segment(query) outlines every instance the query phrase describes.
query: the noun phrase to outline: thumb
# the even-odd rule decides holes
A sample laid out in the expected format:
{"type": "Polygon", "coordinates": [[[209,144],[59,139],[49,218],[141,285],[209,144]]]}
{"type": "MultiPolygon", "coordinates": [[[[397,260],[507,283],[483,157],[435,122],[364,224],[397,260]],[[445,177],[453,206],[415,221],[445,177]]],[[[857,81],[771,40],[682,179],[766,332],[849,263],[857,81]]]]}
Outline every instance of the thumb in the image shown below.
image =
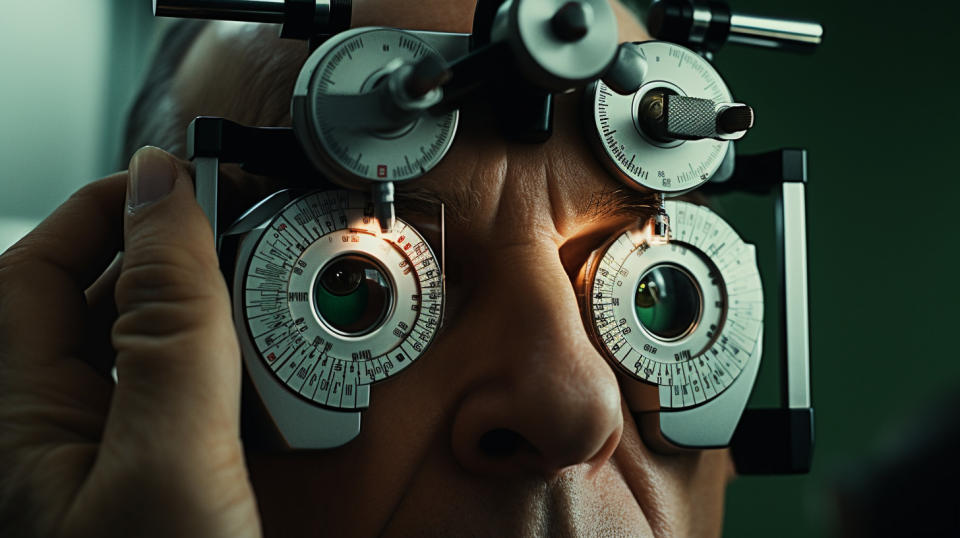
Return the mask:
{"type": "Polygon", "coordinates": [[[190,173],[185,165],[160,149],[148,147],[137,152],[131,161],[125,218],[123,266],[115,288],[118,317],[112,332],[118,380],[103,442],[134,439],[169,453],[167,457],[184,458],[183,448],[215,445],[228,440],[237,441],[239,433],[240,353],[230,313],[230,300],[219,266],[210,224],[195,200],[190,173]],[[171,452],[171,442],[179,448],[171,452]]]}

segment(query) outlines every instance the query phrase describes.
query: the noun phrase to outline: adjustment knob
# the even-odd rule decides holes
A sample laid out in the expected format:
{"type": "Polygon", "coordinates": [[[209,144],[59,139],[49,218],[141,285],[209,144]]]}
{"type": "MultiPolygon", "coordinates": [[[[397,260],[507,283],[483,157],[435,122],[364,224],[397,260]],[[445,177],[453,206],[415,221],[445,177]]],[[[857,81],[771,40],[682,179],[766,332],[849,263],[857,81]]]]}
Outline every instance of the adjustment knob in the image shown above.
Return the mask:
{"type": "MultiPolygon", "coordinates": [[[[500,69],[497,73],[500,77],[508,77],[518,72],[529,84],[548,92],[563,92],[586,84],[598,77],[610,65],[617,51],[617,26],[615,13],[607,0],[507,0],[500,7],[490,27],[490,44],[506,44],[509,48],[507,60],[516,67],[516,71],[500,69]]],[[[483,54],[483,48],[474,52],[483,54]]]]}
{"type": "Polygon", "coordinates": [[[649,91],[640,102],[638,114],[642,128],[650,136],[662,141],[679,140],[699,140],[709,138],[720,140],[739,140],[753,126],[755,117],[753,109],[746,105],[738,103],[717,103],[709,99],[695,98],[673,94],[663,91],[649,91]]]}
{"type": "MultiPolygon", "coordinates": [[[[592,125],[589,138],[600,161],[617,177],[634,189],[677,195],[695,189],[710,179],[721,167],[729,153],[731,140],[741,137],[753,122],[753,111],[747,106],[737,103],[719,73],[705,58],[685,48],[663,40],[621,45],[617,60],[602,78],[589,87],[583,96],[588,120],[592,125]],[[631,93],[620,93],[639,83],[640,87],[631,93]],[[611,82],[620,86],[617,90],[610,86],[611,82]],[[619,67],[632,65],[621,72],[619,67]]],[[[658,236],[665,230],[665,219],[653,223],[658,236]]]]}

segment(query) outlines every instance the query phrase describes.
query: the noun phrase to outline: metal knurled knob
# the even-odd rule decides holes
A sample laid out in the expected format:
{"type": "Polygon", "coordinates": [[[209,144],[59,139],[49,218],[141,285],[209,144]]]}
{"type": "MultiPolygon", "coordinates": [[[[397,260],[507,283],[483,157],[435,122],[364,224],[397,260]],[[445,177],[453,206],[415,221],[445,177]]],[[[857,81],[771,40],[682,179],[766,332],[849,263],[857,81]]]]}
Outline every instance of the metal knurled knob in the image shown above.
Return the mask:
{"type": "Polygon", "coordinates": [[[697,140],[709,138],[725,140],[733,140],[741,138],[753,125],[755,116],[752,107],[737,103],[717,103],[709,99],[690,97],[655,91],[651,91],[640,103],[639,117],[647,133],[662,140],[697,140]]]}
{"type": "Polygon", "coordinates": [[[715,105],[712,100],[706,99],[685,97],[676,95],[666,95],[665,100],[664,114],[665,128],[665,133],[669,138],[692,140],[711,138],[716,132],[716,120],[715,105]]]}

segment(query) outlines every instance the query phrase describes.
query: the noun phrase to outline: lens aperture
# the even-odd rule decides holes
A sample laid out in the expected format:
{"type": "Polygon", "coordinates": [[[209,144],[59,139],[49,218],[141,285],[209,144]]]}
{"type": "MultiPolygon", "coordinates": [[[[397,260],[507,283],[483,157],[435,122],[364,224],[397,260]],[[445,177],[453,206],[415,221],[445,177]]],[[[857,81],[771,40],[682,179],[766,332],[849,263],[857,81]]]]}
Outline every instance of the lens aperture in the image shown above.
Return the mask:
{"type": "Polygon", "coordinates": [[[320,318],[333,329],[343,334],[354,336],[368,334],[379,327],[388,314],[393,294],[389,282],[378,265],[366,257],[354,255],[347,255],[336,259],[327,265],[316,280],[314,287],[315,308],[320,318]]]}
{"type": "Polygon", "coordinates": [[[635,304],[638,320],[649,333],[664,340],[675,340],[688,334],[696,325],[699,320],[702,309],[700,290],[689,274],[678,267],[671,265],[659,265],[651,268],[641,278],[635,295],[635,304]]]}

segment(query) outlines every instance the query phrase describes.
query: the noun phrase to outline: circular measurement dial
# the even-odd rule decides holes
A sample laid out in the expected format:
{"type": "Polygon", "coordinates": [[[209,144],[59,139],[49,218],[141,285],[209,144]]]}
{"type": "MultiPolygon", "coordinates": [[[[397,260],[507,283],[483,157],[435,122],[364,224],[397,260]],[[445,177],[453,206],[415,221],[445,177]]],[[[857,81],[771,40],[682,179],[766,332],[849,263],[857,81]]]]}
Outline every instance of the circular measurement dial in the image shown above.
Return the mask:
{"type": "Polygon", "coordinates": [[[762,332],[763,296],[753,246],[744,243],[730,226],[707,208],[684,202],[668,201],[665,208],[671,216],[672,234],[670,244],[649,245],[645,230],[628,230],[592,256],[586,270],[584,301],[595,339],[609,360],[635,378],[660,386],[672,386],[670,408],[683,408],[702,404],[718,395],[735,380],[759,349],[762,332]]]}
{"type": "Polygon", "coordinates": [[[677,140],[666,142],[654,138],[645,133],[641,123],[639,112],[643,98],[648,92],[657,91],[713,100],[718,103],[732,102],[732,95],[718,72],[701,56],[681,46],[666,42],[651,41],[634,44],[639,54],[646,62],[648,67],[642,88],[634,94],[620,95],[608,88],[602,80],[590,85],[587,91],[588,120],[593,126],[592,141],[600,159],[616,176],[632,187],[671,194],[678,194],[694,189],[708,180],[720,166],[728,148],[729,141],[709,139],[690,141],[677,140]]]}
{"type": "Polygon", "coordinates": [[[270,222],[248,260],[243,299],[247,327],[257,353],[282,384],[305,399],[327,407],[350,409],[358,407],[356,387],[385,379],[406,368],[423,354],[435,336],[443,311],[443,291],[441,269],[428,243],[414,228],[399,220],[390,234],[381,234],[379,225],[366,211],[367,204],[362,193],[343,191],[311,193],[292,202],[270,222]]]}
{"type": "Polygon", "coordinates": [[[376,182],[399,181],[420,177],[436,165],[447,153],[455,136],[459,113],[454,111],[440,115],[425,113],[407,126],[384,132],[353,128],[325,120],[325,99],[335,96],[364,94],[372,90],[402,61],[413,62],[429,54],[444,60],[435,49],[416,35],[400,30],[384,28],[364,28],[344,32],[330,39],[314,52],[303,68],[294,93],[294,126],[308,154],[317,166],[329,172],[332,178],[350,187],[376,182]]]}

